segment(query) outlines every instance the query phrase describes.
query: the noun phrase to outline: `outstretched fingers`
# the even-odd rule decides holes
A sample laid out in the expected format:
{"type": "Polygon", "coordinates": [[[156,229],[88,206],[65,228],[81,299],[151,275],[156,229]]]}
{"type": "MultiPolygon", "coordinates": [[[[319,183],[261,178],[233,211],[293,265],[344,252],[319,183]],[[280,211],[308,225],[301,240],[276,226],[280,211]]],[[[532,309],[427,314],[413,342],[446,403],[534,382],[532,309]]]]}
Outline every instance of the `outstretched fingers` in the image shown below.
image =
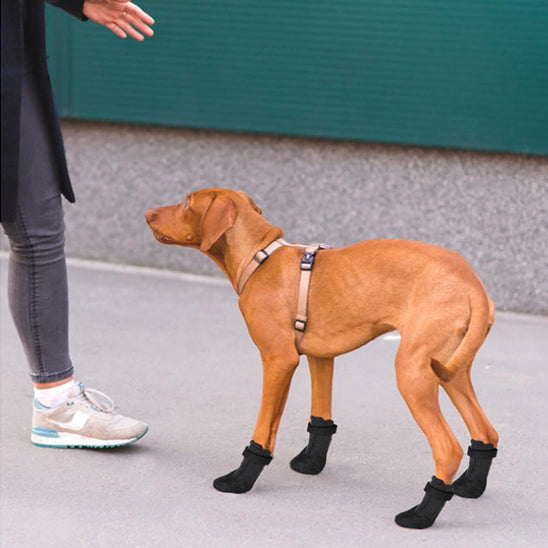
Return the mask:
{"type": "Polygon", "coordinates": [[[154,33],[151,27],[154,23],[154,19],[137,5],[131,2],[111,2],[104,0],[85,0],[83,8],[84,15],[95,22],[104,26],[110,30],[116,35],[121,38],[125,38],[129,36],[138,41],[143,41],[146,36],[151,37],[154,33]]]}

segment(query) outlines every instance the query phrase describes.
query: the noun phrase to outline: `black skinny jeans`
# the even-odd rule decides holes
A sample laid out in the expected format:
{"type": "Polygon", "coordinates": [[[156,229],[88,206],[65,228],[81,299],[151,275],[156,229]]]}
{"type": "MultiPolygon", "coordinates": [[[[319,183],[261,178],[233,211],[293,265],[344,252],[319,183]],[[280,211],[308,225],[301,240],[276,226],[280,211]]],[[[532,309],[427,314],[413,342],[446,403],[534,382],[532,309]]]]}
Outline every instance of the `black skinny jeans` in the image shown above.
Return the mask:
{"type": "Polygon", "coordinates": [[[15,222],[1,223],[10,243],[10,252],[8,276],[8,299],[12,316],[27,357],[31,377],[34,382],[47,383],[71,377],[73,373],[68,344],[68,296],[67,277],[64,247],[64,233],[65,229],[56,161],[48,135],[47,123],[39,92],[32,71],[27,71],[23,79],[20,131],[20,161],[17,211],[15,222]]]}

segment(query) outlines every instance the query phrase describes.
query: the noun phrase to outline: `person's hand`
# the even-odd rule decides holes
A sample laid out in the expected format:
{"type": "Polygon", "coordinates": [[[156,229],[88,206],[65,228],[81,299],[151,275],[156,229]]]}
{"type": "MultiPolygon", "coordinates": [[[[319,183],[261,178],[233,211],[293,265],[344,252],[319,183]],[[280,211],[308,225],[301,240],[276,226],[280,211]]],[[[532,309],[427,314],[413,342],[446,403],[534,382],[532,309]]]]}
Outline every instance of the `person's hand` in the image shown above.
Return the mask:
{"type": "Polygon", "coordinates": [[[140,41],[144,40],[143,34],[149,37],[153,35],[153,31],[149,26],[154,24],[154,19],[145,12],[137,5],[127,0],[84,0],[83,9],[83,14],[90,19],[99,24],[103,25],[121,38],[125,38],[129,35],[136,40],[140,41]]]}

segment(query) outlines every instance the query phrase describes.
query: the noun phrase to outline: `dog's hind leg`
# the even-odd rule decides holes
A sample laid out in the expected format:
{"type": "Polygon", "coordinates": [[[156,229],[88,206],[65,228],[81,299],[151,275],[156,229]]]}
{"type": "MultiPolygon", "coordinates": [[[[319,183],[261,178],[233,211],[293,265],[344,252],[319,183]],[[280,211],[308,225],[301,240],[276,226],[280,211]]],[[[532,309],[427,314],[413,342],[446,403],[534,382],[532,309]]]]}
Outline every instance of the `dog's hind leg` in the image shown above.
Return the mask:
{"type": "Polygon", "coordinates": [[[470,367],[450,382],[441,384],[465,421],[471,437],[471,444],[468,449],[469,465],[465,473],[458,478],[452,485],[454,493],[459,496],[467,498],[479,498],[485,490],[487,483],[487,479],[492,461],[497,452],[498,435],[483,411],[476,397],[472,384],[470,374],[470,367]]]}
{"type": "Polygon", "coordinates": [[[398,525],[409,528],[422,529],[432,525],[446,502],[452,498],[451,482],[462,458],[462,450],[441,412],[438,401],[439,381],[430,366],[430,358],[423,347],[419,345],[414,351],[403,340],[396,358],[396,367],[398,388],[405,400],[415,420],[428,439],[435,463],[436,474],[424,489],[426,493],[420,504],[396,516],[395,520],[398,525]]]}
{"type": "Polygon", "coordinates": [[[213,484],[216,489],[223,492],[242,493],[250,491],[265,465],[269,464],[272,458],[278,428],[288,395],[292,377],[299,362],[299,357],[295,349],[294,355],[262,355],[263,361],[263,392],[259,414],[253,438],[249,446],[245,448],[243,454],[244,458],[239,468],[230,473],[215,480],[213,484]]]}
{"type": "Polygon", "coordinates": [[[333,435],[336,431],[337,427],[332,420],[332,386],[334,363],[334,358],[319,358],[307,355],[310,370],[312,399],[311,408],[311,417],[307,429],[309,433],[309,440],[307,445],[290,463],[291,469],[304,474],[319,474],[325,466],[328,449],[333,435]]]}

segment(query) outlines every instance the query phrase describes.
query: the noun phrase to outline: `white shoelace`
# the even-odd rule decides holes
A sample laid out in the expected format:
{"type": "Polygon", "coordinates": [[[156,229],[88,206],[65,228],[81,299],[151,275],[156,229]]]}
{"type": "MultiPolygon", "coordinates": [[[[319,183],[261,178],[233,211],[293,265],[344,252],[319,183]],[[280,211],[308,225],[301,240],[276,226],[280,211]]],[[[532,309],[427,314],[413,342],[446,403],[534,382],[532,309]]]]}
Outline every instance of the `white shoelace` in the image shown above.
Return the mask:
{"type": "Polygon", "coordinates": [[[115,408],[115,404],[113,400],[108,396],[102,392],[98,390],[90,388],[87,388],[81,385],[82,394],[93,406],[99,410],[104,412],[109,413],[113,412],[115,408]]]}

